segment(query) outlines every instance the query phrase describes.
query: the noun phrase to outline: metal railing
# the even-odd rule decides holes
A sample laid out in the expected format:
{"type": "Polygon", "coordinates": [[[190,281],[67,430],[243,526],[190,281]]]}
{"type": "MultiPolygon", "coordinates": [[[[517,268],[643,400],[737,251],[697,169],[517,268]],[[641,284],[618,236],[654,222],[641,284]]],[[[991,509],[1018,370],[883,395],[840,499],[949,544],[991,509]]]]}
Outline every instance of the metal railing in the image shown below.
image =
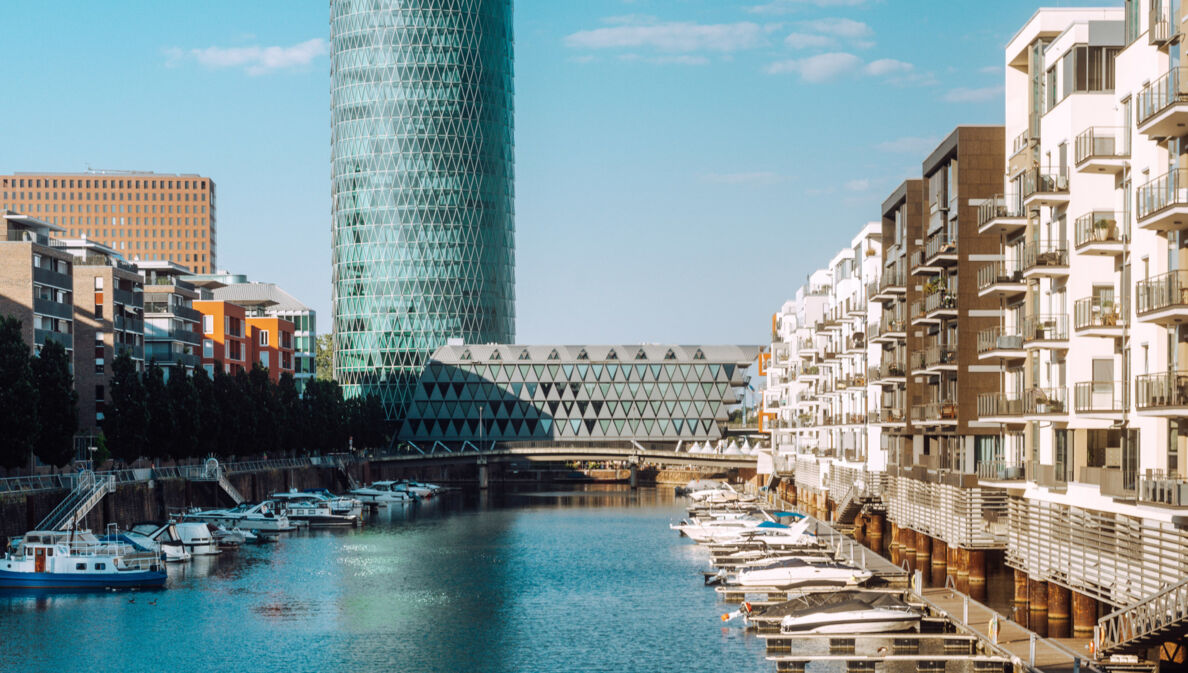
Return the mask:
{"type": "Polygon", "coordinates": [[[1067,245],[1062,241],[1040,241],[1027,244],[1021,248],[1021,268],[1025,271],[1035,268],[1044,267],[1067,267],[1069,262],[1067,245]]]}
{"type": "Polygon", "coordinates": [[[938,402],[931,402],[923,405],[923,418],[926,420],[934,420],[953,421],[957,420],[958,414],[958,407],[956,403],[949,401],[942,401],[938,402]]]}
{"type": "Polygon", "coordinates": [[[977,405],[979,417],[1005,417],[1022,416],[1024,408],[1023,396],[1017,393],[1008,393],[993,392],[978,394],[977,405]]]}
{"type": "Polygon", "coordinates": [[[1151,374],[1140,375],[1135,378],[1135,393],[1136,405],[1139,410],[1154,410],[1162,408],[1178,408],[1188,406],[1188,370],[1180,370],[1151,374]]]}
{"type": "Polygon", "coordinates": [[[1121,413],[1129,407],[1129,388],[1125,381],[1088,381],[1074,383],[1074,410],[1078,413],[1121,413]]]}
{"type": "Polygon", "coordinates": [[[1001,481],[1025,480],[1025,467],[1023,462],[1016,460],[992,459],[978,462],[976,468],[977,476],[981,479],[1001,481]]]}
{"type": "Polygon", "coordinates": [[[61,289],[69,291],[73,291],[73,284],[72,277],[68,274],[63,273],[47,268],[34,266],[32,271],[33,281],[39,284],[48,285],[61,289]]]}
{"type": "Polygon", "coordinates": [[[202,314],[198,311],[192,308],[183,306],[173,305],[168,302],[146,301],[143,305],[145,314],[167,314],[175,316],[179,318],[196,322],[201,322],[202,318],[202,314]]]}
{"type": "Polygon", "coordinates": [[[1136,123],[1142,125],[1175,104],[1187,100],[1186,93],[1184,89],[1186,79],[1184,66],[1171,69],[1142,88],[1137,94],[1135,104],[1136,123]]]}
{"type": "Polygon", "coordinates": [[[36,313],[66,320],[72,320],[74,308],[72,304],[36,297],[33,300],[33,311],[36,313]]]}
{"type": "Polygon", "coordinates": [[[1137,220],[1141,221],[1166,209],[1179,206],[1188,206],[1188,169],[1175,168],[1145,183],[1136,189],[1136,214],[1137,220]]]}
{"type": "Polygon", "coordinates": [[[115,478],[110,475],[98,475],[87,470],[79,474],[73,489],[35,528],[35,530],[54,530],[72,528],[108,493],[115,490],[115,478]]]}
{"type": "Polygon", "coordinates": [[[1136,302],[1136,312],[1140,316],[1156,311],[1176,307],[1188,308],[1188,270],[1177,270],[1154,276],[1146,280],[1140,280],[1135,284],[1136,302]]]}
{"type": "Polygon", "coordinates": [[[927,368],[936,367],[946,365],[956,365],[958,354],[957,347],[953,344],[932,346],[924,351],[923,365],[927,368]]]}
{"type": "Polygon", "coordinates": [[[925,314],[931,313],[935,311],[946,310],[956,310],[957,306],[957,295],[955,291],[945,290],[940,290],[931,294],[925,296],[923,303],[923,310],[925,314]]]}
{"type": "Polygon", "coordinates": [[[1119,305],[1111,298],[1104,298],[1100,296],[1093,296],[1080,299],[1074,302],[1074,329],[1079,330],[1094,328],[1119,327],[1125,324],[1126,320],[1119,305]]]}
{"type": "Polygon", "coordinates": [[[898,307],[892,311],[884,311],[880,320],[880,327],[879,332],[880,336],[892,333],[901,333],[905,332],[906,324],[902,307],[898,307]]]}
{"type": "Polygon", "coordinates": [[[967,488],[904,477],[896,477],[889,480],[884,496],[890,518],[898,524],[943,540],[953,547],[981,549],[1002,547],[1006,538],[1007,493],[1004,489],[986,488],[967,488]]]}
{"type": "Polygon", "coordinates": [[[905,422],[906,416],[903,409],[896,407],[885,407],[877,410],[869,412],[868,418],[870,423],[897,424],[901,424],[905,422]]]}
{"type": "Polygon", "coordinates": [[[985,264],[978,270],[978,289],[982,290],[999,283],[1023,283],[1022,267],[1018,258],[1001,261],[996,261],[985,264]]]}
{"type": "Polygon", "coordinates": [[[1067,176],[1057,173],[1045,173],[1041,167],[1035,167],[1024,171],[1021,182],[1021,193],[1025,200],[1037,194],[1067,194],[1069,190],[1067,176]]]}
{"type": "Polygon", "coordinates": [[[1022,334],[1025,342],[1042,341],[1066,341],[1069,335],[1067,314],[1045,314],[1025,317],[1022,322],[1022,334]]]}
{"type": "Polygon", "coordinates": [[[897,265],[891,269],[885,269],[879,281],[878,286],[880,291],[886,290],[890,288],[903,288],[905,275],[901,265],[897,265]]]}
{"type": "Polygon", "coordinates": [[[1143,599],[1106,615],[1098,621],[1097,634],[1097,651],[1104,655],[1138,651],[1152,641],[1170,641],[1188,631],[1188,577],[1143,599]]]}
{"type": "Polygon", "coordinates": [[[998,194],[983,201],[978,207],[978,226],[981,227],[996,219],[1003,218],[1024,218],[1026,214],[1017,196],[1013,194],[998,194]]]}
{"type": "Polygon", "coordinates": [[[1059,415],[1068,413],[1067,387],[1034,387],[1026,391],[1023,397],[1025,415],[1059,415]]]}
{"type": "Polygon", "coordinates": [[[1151,0],[1149,10],[1148,38],[1151,45],[1163,45],[1180,33],[1177,23],[1171,13],[1171,5],[1169,0],[1151,0]]]}
{"type": "Polygon", "coordinates": [[[1120,159],[1129,158],[1130,150],[1128,142],[1129,136],[1125,127],[1090,127],[1078,135],[1075,140],[1075,160],[1078,165],[1093,159],[1120,159]]]}
{"type": "Polygon", "coordinates": [[[1023,335],[1021,326],[997,326],[977,332],[977,352],[980,354],[996,350],[1023,350],[1023,335]]]}
{"type": "Polygon", "coordinates": [[[951,255],[956,255],[958,242],[956,236],[950,236],[948,230],[942,229],[929,237],[925,242],[924,261],[928,262],[933,260],[939,256],[944,254],[951,255]]]}
{"type": "Polygon", "coordinates": [[[1093,243],[1120,243],[1126,239],[1126,224],[1128,220],[1128,213],[1121,211],[1093,211],[1077,218],[1074,223],[1075,237],[1075,245],[1078,250],[1093,243]],[[1122,226],[1117,226],[1120,221],[1122,226]]]}
{"type": "Polygon", "coordinates": [[[34,328],[34,338],[36,345],[43,345],[49,341],[55,341],[59,343],[68,350],[73,348],[73,334],[38,328],[34,328]]]}

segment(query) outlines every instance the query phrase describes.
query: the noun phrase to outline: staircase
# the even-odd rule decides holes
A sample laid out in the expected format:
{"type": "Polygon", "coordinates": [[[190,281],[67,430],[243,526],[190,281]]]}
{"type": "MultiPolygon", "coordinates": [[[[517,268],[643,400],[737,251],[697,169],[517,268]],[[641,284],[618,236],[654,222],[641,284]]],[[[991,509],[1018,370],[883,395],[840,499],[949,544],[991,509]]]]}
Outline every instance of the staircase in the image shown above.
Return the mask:
{"type": "Polygon", "coordinates": [[[358,483],[348,469],[345,462],[341,459],[336,459],[336,464],[339,470],[344,476],[346,479],[350,489],[353,490],[358,488],[358,483]]]}
{"type": "Polygon", "coordinates": [[[194,468],[189,475],[190,481],[205,481],[216,482],[232,499],[237,505],[244,502],[245,498],[231,482],[227,476],[226,469],[221,466],[215,458],[208,458],[201,469],[194,468]]]}
{"type": "Polygon", "coordinates": [[[106,494],[115,490],[115,476],[109,475],[98,478],[90,471],[83,471],[79,476],[76,486],[58,506],[36,526],[34,530],[65,530],[74,528],[102,499],[106,494]]]}
{"type": "Polygon", "coordinates": [[[863,489],[859,487],[859,482],[854,482],[849,487],[838,504],[834,514],[834,522],[838,524],[852,524],[856,516],[861,510],[863,503],[863,489]]]}
{"type": "Polygon", "coordinates": [[[1125,654],[1138,653],[1161,642],[1175,639],[1188,633],[1188,577],[1133,604],[1122,608],[1101,618],[1098,622],[1096,632],[1098,657],[1105,657],[1114,654],[1125,654]]]}

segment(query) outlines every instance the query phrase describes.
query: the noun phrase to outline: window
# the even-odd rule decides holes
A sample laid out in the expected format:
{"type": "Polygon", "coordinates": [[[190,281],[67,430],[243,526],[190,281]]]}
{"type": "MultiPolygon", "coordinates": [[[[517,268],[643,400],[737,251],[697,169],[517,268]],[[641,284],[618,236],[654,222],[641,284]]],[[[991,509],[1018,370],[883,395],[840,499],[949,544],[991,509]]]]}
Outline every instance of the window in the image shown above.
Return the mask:
{"type": "Polygon", "coordinates": [[[105,570],[106,568],[106,564],[104,563],[96,563],[95,566],[95,570],[105,570]]]}
{"type": "Polygon", "coordinates": [[[76,563],[76,570],[83,571],[84,571],[88,568],[86,563],[76,563]]]}
{"type": "Polygon", "coordinates": [[[100,276],[96,276],[94,279],[94,290],[104,290],[104,278],[100,276]]]}
{"type": "Polygon", "coordinates": [[[259,361],[262,366],[266,368],[270,367],[269,352],[265,351],[260,353],[259,361]]]}
{"type": "Polygon", "coordinates": [[[214,358],[214,343],[212,339],[203,339],[203,358],[214,358]]]}
{"type": "Polygon", "coordinates": [[[260,330],[258,334],[258,341],[260,346],[269,346],[269,332],[266,330],[260,330]]]}
{"type": "Polygon", "coordinates": [[[211,315],[203,315],[203,332],[206,334],[212,334],[214,329],[213,316],[211,315]]]}

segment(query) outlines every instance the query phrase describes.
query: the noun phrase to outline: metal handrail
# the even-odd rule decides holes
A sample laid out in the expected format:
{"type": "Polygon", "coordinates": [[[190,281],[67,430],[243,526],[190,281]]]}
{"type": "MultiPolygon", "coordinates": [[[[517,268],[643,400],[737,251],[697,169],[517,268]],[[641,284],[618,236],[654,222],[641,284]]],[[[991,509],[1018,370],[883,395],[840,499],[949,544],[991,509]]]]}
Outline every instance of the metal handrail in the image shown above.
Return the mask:
{"type": "Polygon", "coordinates": [[[1188,577],[1133,604],[1121,608],[1100,618],[1095,633],[1098,654],[1111,654],[1134,648],[1146,638],[1155,636],[1167,640],[1172,640],[1175,634],[1168,632],[1174,626],[1179,632],[1188,631],[1188,577]]]}

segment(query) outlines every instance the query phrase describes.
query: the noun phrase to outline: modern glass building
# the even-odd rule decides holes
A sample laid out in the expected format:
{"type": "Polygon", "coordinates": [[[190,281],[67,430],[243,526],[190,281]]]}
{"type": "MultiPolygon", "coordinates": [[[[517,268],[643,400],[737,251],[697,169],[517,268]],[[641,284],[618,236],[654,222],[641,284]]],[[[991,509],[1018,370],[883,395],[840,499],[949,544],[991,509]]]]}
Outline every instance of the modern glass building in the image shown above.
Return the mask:
{"type": "Polygon", "coordinates": [[[332,255],[335,374],[348,395],[378,392],[392,418],[402,416],[416,380],[431,354],[453,337],[473,343],[514,342],[513,79],[512,0],[331,0],[332,255]]]}
{"type": "Polygon", "coordinates": [[[737,388],[746,384],[745,371],[759,354],[756,346],[689,346],[648,344],[640,345],[593,346],[449,345],[436,350],[416,386],[400,432],[400,440],[425,449],[440,444],[450,448],[466,448],[466,444],[538,441],[573,443],[644,442],[654,445],[721,439],[720,422],[727,420],[727,405],[739,403],[737,388]]]}

